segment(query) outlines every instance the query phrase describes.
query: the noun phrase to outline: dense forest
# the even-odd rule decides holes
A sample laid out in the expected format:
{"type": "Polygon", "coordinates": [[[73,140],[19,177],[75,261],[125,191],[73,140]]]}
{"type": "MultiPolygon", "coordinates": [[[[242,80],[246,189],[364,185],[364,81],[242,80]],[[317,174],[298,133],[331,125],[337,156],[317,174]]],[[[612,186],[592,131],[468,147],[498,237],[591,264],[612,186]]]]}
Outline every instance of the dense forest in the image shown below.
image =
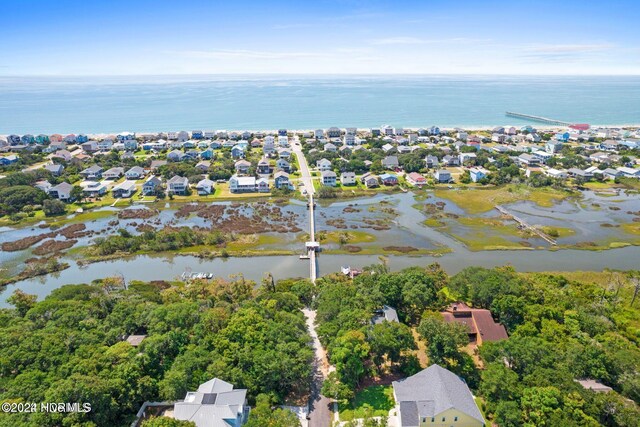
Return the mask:
{"type": "MultiPolygon", "coordinates": [[[[119,280],[111,278],[89,285],[69,285],[55,290],[40,303],[33,296],[17,292],[9,298],[15,309],[0,309],[0,400],[11,402],[91,402],[92,412],[71,414],[0,414],[0,426],[113,426],[128,425],[143,402],[182,399],[188,390],[196,390],[199,384],[215,377],[223,378],[239,388],[247,388],[251,405],[261,395],[270,402],[281,403],[287,398],[306,394],[309,387],[312,370],[312,352],[299,298],[296,294],[267,287],[254,291],[254,283],[239,277],[232,281],[217,280],[212,283],[170,284],[165,282],[132,283],[125,289],[119,280]],[[130,334],[148,335],[137,348],[124,340],[130,334]]],[[[309,291],[303,282],[301,295],[309,291]]]]}
{"type": "MultiPolygon", "coordinates": [[[[489,269],[472,267],[450,277],[437,264],[390,273],[384,265],[372,266],[354,280],[342,275],[324,276],[313,286],[306,280],[265,281],[259,286],[239,276],[230,281],[180,283],[156,282],[123,284],[119,278],[107,278],[91,284],[70,285],[57,289],[39,303],[32,295],[16,292],[8,299],[14,308],[0,310],[0,399],[11,402],[91,402],[92,412],[71,414],[0,414],[1,426],[127,426],[144,400],[176,400],[214,376],[246,389],[253,410],[250,426],[298,424],[289,412],[271,409],[285,402],[304,401],[310,387],[313,355],[301,308],[308,305],[316,310],[317,332],[336,370],[324,384],[323,394],[347,401],[371,379],[398,378],[410,375],[435,362],[465,378],[488,420],[501,426],[639,426],[640,376],[640,315],[635,297],[640,289],[637,272],[593,273],[593,277],[568,274],[519,273],[508,267],[489,269]],[[484,343],[477,351],[469,351],[467,332],[457,324],[445,323],[439,312],[452,301],[464,301],[473,307],[488,308],[509,333],[508,340],[484,343]],[[400,322],[371,323],[373,314],[385,304],[397,309],[400,322]],[[590,378],[613,388],[611,393],[599,393],[583,388],[576,380],[590,378]],[[147,336],[137,348],[124,339],[132,333],[147,336]]],[[[158,418],[148,425],[183,425],[158,418]]]]}
{"type": "Polygon", "coordinates": [[[574,281],[558,275],[540,273],[523,275],[508,267],[492,269],[467,268],[451,278],[435,264],[425,268],[412,268],[396,273],[389,273],[379,266],[351,281],[336,275],[319,280],[316,300],[318,333],[337,372],[324,384],[323,393],[348,401],[367,379],[391,374],[410,375],[423,367],[417,358],[416,345],[422,343],[429,363],[437,363],[462,376],[480,399],[481,408],[490,420],[501,426],[640,426],[640,411],[636,405],[640,400],[640,312],[632,306],[639,287],[636,273],[612,273],[610,286],[583,281],[574,281]],[[490,309],[496,320],[505,325],[510,336],[507,340],[483,344],[477,353],[468,351],[468,336],[458,323],[445,323],[439,312],[452,301],[464,301],[475,307],[490,309]],[[401,323],[371,324],[372,314],[383,305],[395,306],[401,323]],[[597,393],[583,388],[575,379],[595,379],[613,388],[612,393],[597,393]]]}

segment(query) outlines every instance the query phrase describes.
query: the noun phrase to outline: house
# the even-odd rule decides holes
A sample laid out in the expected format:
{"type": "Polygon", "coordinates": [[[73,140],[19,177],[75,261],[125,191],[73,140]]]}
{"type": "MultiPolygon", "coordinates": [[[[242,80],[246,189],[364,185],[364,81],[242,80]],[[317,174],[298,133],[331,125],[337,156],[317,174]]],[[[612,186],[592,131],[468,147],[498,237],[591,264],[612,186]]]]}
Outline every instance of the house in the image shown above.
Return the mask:
{"type": "Polygon", "coordinates": [[[439,160],[437,156],[431,155],[427,155],[424,160],[427,168],[437,168],[439,165],[439,160]]]}
{"type": "Polygon", "coordinates": [[[188,191],[189,187],[189,183],[187,177],[178,176],[174,176],[167,181],[167,191],[169,194],[182,195],[186,195],[188,191]]]}
{"type": "Polygon", "coordinates": [[[618,177],[623,176],[623,173],[618,170],[610,168],[606,168],[605,170],[599,171],[594,172],[594,173],[598,173],[598,172],[602,175],[604,179],[613,180],[618,177]]]}
{"type": "Polygon", "coordinates": [[[265,192],[265,193],[270,191],[269,181],[265,178],[258,178],[256,181],[256,190],[259,192],[265,192]]]}
{"type": "Polygon", "coordinates": [[[214,157],[214,153],[212,149],[210,148],[208,148],[200,152],[200,158],[204,160],[212,160],[214,157]]]}
{"type": "Polygon", "coordinates": [[[397,313],[395,309],[389,306],[385,305],[380,310],[376,310],[372,319],[372,324],[380,324],[386,321],[389,322],[394,322],[398,323],[399,321],[397,313]]]}
{"type": "Polygon", "coordinates": [[[130,151],[125,151],[127,152],[122,153],[120,158],[122,159],[120,160],[134,160],[135,158],[135,157],[134,153],[130,151]]]}
{"type": "Polygon", "coordinates": [[[120,167],[113,167],[102,173],[102,177],[105,179],[111,180],[120,178],[124,173],[124,168],[120,167]]]}
{"type": "Polygon", "coordinates": [[[477,154],[475,153],[460,153],[458,157],[459,159],[459,164],[462,165],[467,164],[467,165],[471,164],[475,164],[477,158],[477,154]]]}
{"type": "Polygon", "coordinates": [[[104,139],[98,142],[94,141],[88,141],[88,142],[81,145],[84,151],[90,151],[85,148],[86,145],[92,143],[90,142],[94,142],[96,146],[99,151],[110,151],[113,147],[114,143],[113,140],[109,139],[104,139]]]}
{"type": "Polygon", "coordinates": [[[60,176],[64,170],[64,166],[59,164],[49,164],[44,166],[44,169],[51,173],[54,176],[60,176]]]}
{"type": "Polygon", "coordinates": [[[189,139],[189,135],[188,132],[184,131],[181,131],[177,133],[176,137],[177,141],[184,142],[188,140],[189,139]]]}
{"type": "Polygon", "coordinates": [[[321,172],[321,181],[322,185],[334,187],[337,183],[337,176],[335,172],[328,170],[326,170],[321,172]]]}
{"type": "Polygon", "coordinates": [[[292,189],[293,187],[291,183],[290,182],[289,174],[283,171],[279,171],[275,173],[274,178],[275,187],[279,189],[281,188],[285,188],[292,189]]]}
{"type": "Polygon", "coordinates": [[[420,187],[426,184],[427,182],[426,178],[422,175],[416,172],[410,172],[406,177],[407,182],[411,185],[420,187]]]}
{"type": "Polygon", "coordinates": [[[289,159],[291,156],[291,152],[289,149],[285,148],[281,148],[277,150],[279,158],[284,159],[289,159]]]}
{"type": "Polygon", "coordinates": [[[182,161],[185,157],[186,156],[184,152],[177,150],[172,150],[167,154],[166,158],[168,161],[177,162],[182,161]]]}
{"type": "Polygon", "coordinates": [[[485,427],[485,421],[465,381],[452,372],[435,364],[412,376],[392,383],[398,421],[398,425],[402,427],[418,427],[431,426],[446,427],[450,426],[463,427],[485,427]]]}
{"type": "Polygon", "coordinates": [[[141,179],[145,174],[144,170],[142,167],[138,166],[134,166],[125,172],[125,177],[128,179],[134,180],[141,179]]]}
{"type": "Polygon", "coordinates": [[[555,134],[554,139],[557,141],[563,142],[567,142],[569,140],[570,134],[569,132],[560,132],[555,134]]]}
{"type": "Polygon", "coordinates": [[[205,160],[198,162],[195,166],[195,168],[199,171],[203,173],[207,172],[211,166],[211,162],[206,160],[205,160]]]}
{"type": "Polygon", "coordinates": [[[450,305],[445,311],[441,313],[445,321],[451,323],[455,322],[464,325],[467,329],[471,345],[481,345],[485,341],[490,342],[497,341],[508,338],[506,330],[504,326],[495,322],[489,310],[472,308],[461,302],[457,302],[450,305]]]}
{"type": "Polygon", "coordinates": [[[202,130],[193,130],[191,133],[191,137],[194,139],[202,139],[204,138],[204,134],[202,130]]]}
{"type": "Polygon", "coordinates": [[[517,159],[519,163],[523,166],[527,166],[528,167],[532,166],[535,167],[540,165],[540,158],[536,156],[526,153],[524,153],[519,155],[517,159]]]}
{"type": "Polygon", "coordinates": [[[339,128],[335,127],[329,127],[326,132],[326,136],[329,138],[339,138],[341,135],[341,131],[339,128]]]}
{"type": "Polygon", "coordinates": [[[382,161],[382,166],[386,168],[387,169],[393,169],[391,170],[398,168],[399,164],[397,156],[386,156],[382,161]]]}
{"type": "Polygon", "coordinates": [[[234,145],[231,149],[231,152],[232,158],[237,159],[244,158],[245,156],[245,151],[242,147],[238,145],[234,145]]]}
{"type": "Polygon", "coordinates": [[[249,413],[249,408],[246,404],[246,389],[234,389],[233,385],[217,378],[215,378],[200,385],[196,392],[187,392],[184,401],[176,402],[173,409],[173,416],[176,420],[191,421],[198,427],[239,427],[246,423],[249,413]]]}
{"type": "Polygon", "coordinates": [[[567,172],[562,170],[560,170],[553,168],[549,168],[544,171],[544,173],[548,176],[552,178],[563,179],[567,178],[567,172]]]}
{"type": "Polygon", "coordinates": [[[598,380],[590,379],[585,379],[581,380],[575,380],[584,388],[599,393],[608,393],[614,390],[610,387],[605,385],[598,380]]]}
{"type": "Polygon", "coordinates": [[[259,175],[269,175],[271,172],[271,168],[269,162],[266,158],[263,158],[257,163],[256,172],[259,175]]]}
{"type": "Polygon", "coordinates": [[[142,187],[142,193],[145,195],[151,195],[156,193],[162,186],[162,182],[160,178],[156,176],[150,176],[144,183],[142,187]]]}
{"type": "Polygon", "coordinates": [[[103,168],[98,165],[93,165],[89,167],[80,172],[80,176],[81,175],[86,179],[93,180],[100,179],[102,176],[103,168]]]}
{"type": "Polygon", "coordinates": [[[355,185],[356,183],[356,176],[355,172],[342,172],[340,176],[340,181],[342,185],[355,185]]]}
{"type": "Polygon", "coordinates": [[[636,169],[627,167],[620,167],[616,169],[622,174],[622,176],[630,178],[640,178],[640,169],[636,169]]]}
{"type": "Polygon", "coordinates": [[[214,181],[211,180],[207,178],[204,178],[197,183],[195,187],[198,193],[198,195],[204,196],[205,195],[209,195],[213,192],[214,188],[214,181]]]}
{"type": "MultiPolygon", "coordinates": [[[[460,161],[459,157],[450,155],[445,155],[442,159],[444,165],[447,166],[458,166],[460,165],[460,161]]],[[[434,168],[438,166],[439,165],[435,164],[434,168]]]]}
{"type": "Polygon", "coordinates": [[[336,152],[337,150],[337,146],[332,143],[329,142],[324,145],[323,150],[326,152],[336,152]]]}
{"type": "Polygon", "coordinates": [[[69,134],[65,136],[63,140],[68,143],[75,143],[76,141],[76,135],[74,134],[69,134]]]}
{"type": "Polygon", "coordinates": [[[393,174],[386,173],[379,176],[380,180],[384,185],[392,186],[398,184],[398,180],[397,176],[393,174]]]}
{"type": "Polygon", "coordinates": [[[276,169],[285,171],[286,172],[290,172],[291,167],[289,162],[286,160],[281,158],[276,161],[276,169]]]}
{"type": "Polygon", "coordinates": [[[453,181],[451,175],[449,171],[442,169],[440,169],[435,171],[433,175],[436,182],[441,183],[449,183],[453,181]]]}
{"type": "Polygon", "coordinates": [[[59,134],[53,134],[49,136],[49,141],[52,143],[58,143],[63,142],[63,136],[59,134]]]}
{"type": "Polygon", "coordinates": [[[552,154],[560,152],[562,150],[563,144],[561,141],[547,141],[545,145],[545,151],[552,154]]]}
{"type": "Polygon", "coordinates": [[[62,149],[58,151],[51,155],[51,159],[58,158],[66,162],[70,162],[72,160],[72,156],[70,152],[67,150],[62,149]]]}
{"type": "Polygon", "coordinates": [[[81,145],[82,150],[86,153],[94,153],[100,150],[99,145],[98,147],[98,143],[99,142],[91,140],[93,141],[88,141],[82,144],[81,145]]]}
{"type": "Polygon", "coordinates": [[[331,170],[331,161],[330,161],[325,158],[323,158],[316,162],[317,169],[322,172],[323,171],[327,171],[331,170]]]}
{"type": "Polygon", "coordinates": [[[163,160],[152,160],[151,164],[150,165],[150,169],[155,171],[156,170],[161,167],[167,165],[167,161],[163,160]]]}
{"type": "Polygon", "coordinates": [[[363,184],[368,188],[374,188],[379,186],[379,182],[377,176],[373,175],[372,173],[368,172],[363,175],[360,179],[363,184]]]}
{"type": "Polygon", "coordinates": [[[248,174],[250,167],[251,169],[251,164],[250,162],[243,159],[235,162],[234,166],[237,174],[245,175],[248,174]]]}
{"type": "Polygon", "coordinates": [[[69,201],[71,198],[71,193],[73,186],[67,182],[63,182],[49,189],[49,195],[54,198],[56,198],[62,201],[69,201]]]}
{"type": "Polygon", "coordinates": [[[44,192],[48,194],[50,189],[52,188],[52,184],[45,180],[41,181],[37,181],[34,185],[35,188],[39,189],[44,192]]]}
{"type": "Polygon", "coordinates": [[[274,138],[269,136],[265,138],[262,149],[263,149],[263,153],[267,156],[269,156],[273,155],[276,151],[274,139],[274,138]]]}
{"type": "Polygon", "coordinates": [[[473,167],[469,169],[470,177],[472,181],[472,182],[477,183],[488,175],[489,171],[481,167],[473,167]]]}
{"type": "Polygon", "coordinates": [[[233,175],[229,180],[229,188],[230,192],[234,193],[247,192],[252,192],[256,191],[256,178],[251,176],[243,176],[233,175]]]}
{"type": "Polygon", "coordinates": [[[136,191],[135,181],[130,180],[126,180],[113,187],[112,194],[114,198],[127,198],[132,196],[136,191]]]}

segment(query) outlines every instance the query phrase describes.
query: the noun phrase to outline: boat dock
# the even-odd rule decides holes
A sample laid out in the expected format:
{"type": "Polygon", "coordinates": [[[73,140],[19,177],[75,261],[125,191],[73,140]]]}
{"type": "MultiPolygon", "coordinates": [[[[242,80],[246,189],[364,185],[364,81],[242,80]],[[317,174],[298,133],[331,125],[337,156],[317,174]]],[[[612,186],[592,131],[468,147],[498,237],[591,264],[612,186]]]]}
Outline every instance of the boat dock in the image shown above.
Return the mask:
{"type": "Polygon", "coordinates": [[[526,114],[522,113],[512,112],[507,111],[505,114],[506,116],[520,118],[548,124],[564,126],[570,126],[571,123],[553,119],[540,116],[526,114]]]}
{"type": "Polygon", "coordinates": [[[527,222],[511,213],[503,207],[499,205],[496,205],[495,208],[497,210],[502,214],[509,217],[519,224],[523,228],[527,229],[534,233],[552,245],[557,245],[556,241],[548,235],[539,229],[527,223],[527,222]]]}

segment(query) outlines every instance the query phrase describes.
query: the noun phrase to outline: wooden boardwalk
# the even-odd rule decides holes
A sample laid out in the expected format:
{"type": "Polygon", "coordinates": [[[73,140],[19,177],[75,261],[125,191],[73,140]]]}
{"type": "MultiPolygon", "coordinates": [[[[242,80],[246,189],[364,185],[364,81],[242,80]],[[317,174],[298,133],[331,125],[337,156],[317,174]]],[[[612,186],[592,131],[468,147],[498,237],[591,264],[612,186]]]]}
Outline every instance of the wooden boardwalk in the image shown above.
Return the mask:
{"type": "Polygon", "coordinates": [[[531,231],[552,245],[557,245],[557,242],[551,237],[545,233],[541,230],[527,223],[527,222],[508,211],[503,207],[499,205],[496,205],[495,208],[497,210],[502,214],[509,217],[515,221],[521,226],[531,231]]]}

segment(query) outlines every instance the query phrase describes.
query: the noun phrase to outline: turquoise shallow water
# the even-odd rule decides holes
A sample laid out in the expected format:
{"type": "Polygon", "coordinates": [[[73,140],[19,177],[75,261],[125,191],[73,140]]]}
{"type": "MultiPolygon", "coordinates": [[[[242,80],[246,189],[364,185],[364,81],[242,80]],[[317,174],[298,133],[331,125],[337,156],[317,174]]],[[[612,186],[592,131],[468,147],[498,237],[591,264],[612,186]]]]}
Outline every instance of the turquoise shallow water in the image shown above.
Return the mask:
{"type": "Polygon", "coordinates": [[[640,76],[616,77],[430,76],[358,76],[354,77],[334,76],[312,77],[280,76],[146,76],[142,77],[76,77],[70,78],[16,77],[0,77],[0,134],[17,133],[95,133],[128,131],[147,132],[154,131],[208,129],[250,130],[279,128],[300,129],[335,126],[371,127],[386,124],[405,127],[448,126],[483,126],[529,123],[523,120],[505,117],[505,111],[515,111],[550,117],[563,121],[610,125],[640,123],[640,76]]]}

